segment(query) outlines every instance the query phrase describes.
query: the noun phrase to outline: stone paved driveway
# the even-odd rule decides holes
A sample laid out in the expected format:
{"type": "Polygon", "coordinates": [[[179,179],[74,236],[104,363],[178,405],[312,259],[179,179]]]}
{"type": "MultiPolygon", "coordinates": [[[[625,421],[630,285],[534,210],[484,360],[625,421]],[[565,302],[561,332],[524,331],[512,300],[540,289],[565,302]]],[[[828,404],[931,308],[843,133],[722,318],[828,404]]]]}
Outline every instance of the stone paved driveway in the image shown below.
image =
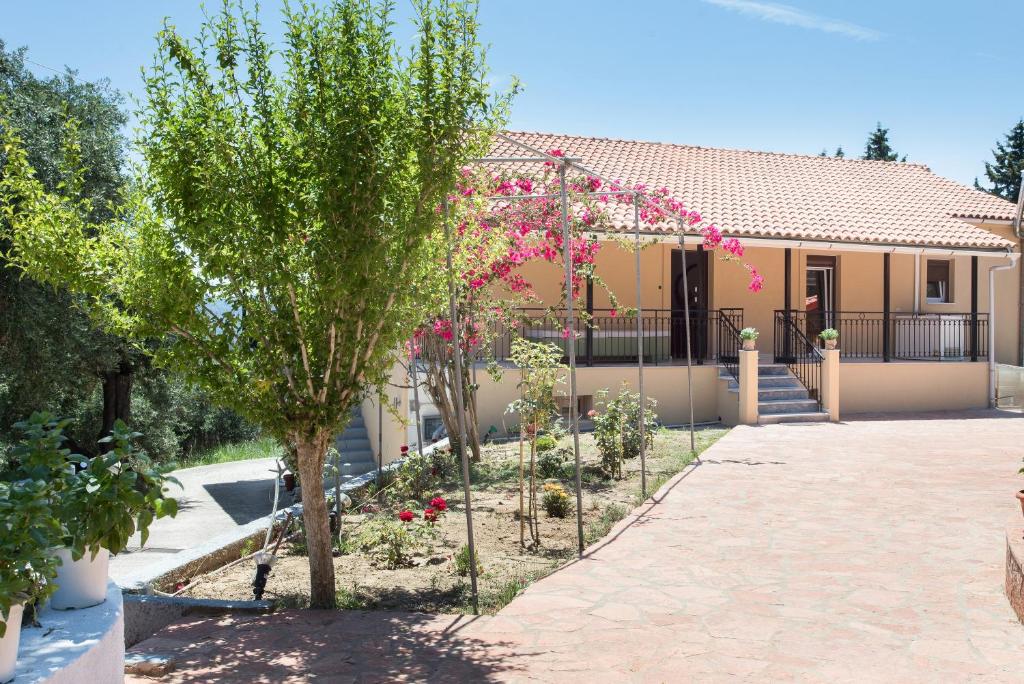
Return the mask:
{"type": "Polygon", "coordinates": [[[399,679],[441,681],[663,682],[744,679],[754,681],[1024,681],[1024,628],[1015,619],[1002,592],[1005,521],[1015,513],[1015,474],[1024,451],[1024,417],[980,411],[975,414],[920,416],[910,420],[859,420],[842,424],[780,425],[736,428],[705,454],[704,463],[674,479],[579,561],[533,585],[495,617],[473,621],[382,614],[284,614],[236,624],[209,620],[176,625],[135,650],[176,650],[181,656],[180,681],[379,681],[399,679]]]}

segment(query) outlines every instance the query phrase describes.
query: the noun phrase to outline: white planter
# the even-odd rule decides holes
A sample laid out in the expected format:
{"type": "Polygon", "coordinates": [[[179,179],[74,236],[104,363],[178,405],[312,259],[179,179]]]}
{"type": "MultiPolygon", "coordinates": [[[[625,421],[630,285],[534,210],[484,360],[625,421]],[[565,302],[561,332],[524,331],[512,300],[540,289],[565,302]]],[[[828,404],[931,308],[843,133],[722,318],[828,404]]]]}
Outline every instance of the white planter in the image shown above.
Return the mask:
{"type": "Polygon", "coordinates": [[[16,604],[11,606],[6,624],[6,631],[3,637],[0,637],[0,683],[10,682],[14,677],[20,638],[23,609],[23,604],[16,604]]]}
{"type": "Polygon", "coordinates": [[[101,548],[98,554],[93,559],[89,550],[77,561],[72,561],[70,548],[56,549],[56,554],[61,561],[54,583],[58,588],[50,599],[50,604],[54,609],[63,610],[87,608],[101,603],[106,599],[108,574],[109,554],[107,549],[101,548]]]}

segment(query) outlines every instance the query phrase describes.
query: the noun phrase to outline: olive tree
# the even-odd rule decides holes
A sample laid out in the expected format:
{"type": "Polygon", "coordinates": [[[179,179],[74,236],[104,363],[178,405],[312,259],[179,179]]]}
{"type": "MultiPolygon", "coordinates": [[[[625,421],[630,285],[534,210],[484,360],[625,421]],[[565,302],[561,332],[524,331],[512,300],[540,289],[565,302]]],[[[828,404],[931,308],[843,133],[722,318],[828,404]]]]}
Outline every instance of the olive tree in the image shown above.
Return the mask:
{"type": "MultiPolygon", "coordinates": [[[[9,174],[0,181],[0,198],[12,230],[12,259],[33,277],[89,294],[101,323],[137,338],[167,336],[155,360],[194,379],[212,395],[294,447],[303,488],[313,607],[332,607],[336,597],[328,518],[322,482],[325,451],[369,385],[384,385],[394,352],[422,316],[411,287],[434,266],[421,248],[426,237],[442,229],[439,205],[454,187],[460,168],[485,149],[506,101],[490,96],[478,40],[475,5],[464,0],[422,0],[414,4],[416,39],[404,54],[393,35],[392,2],[337,0],[323,7],[284,8],[284,46],[275,50],[261,28],[258,17],[229,2],[206,22],[196,39],[186,39],[167,24],[159,34],[156,62],[147,72],[139,147],[142,163],[136,186],[116,219],[86,231],[87,202],[48,192],[35,181],[12,133],[7,141],[9,174]]],[[[75,150],[70,149],[69,168],[75,169],[75,150]]],[[[82,175],[72,170],[68,183],[82,175]]]]}

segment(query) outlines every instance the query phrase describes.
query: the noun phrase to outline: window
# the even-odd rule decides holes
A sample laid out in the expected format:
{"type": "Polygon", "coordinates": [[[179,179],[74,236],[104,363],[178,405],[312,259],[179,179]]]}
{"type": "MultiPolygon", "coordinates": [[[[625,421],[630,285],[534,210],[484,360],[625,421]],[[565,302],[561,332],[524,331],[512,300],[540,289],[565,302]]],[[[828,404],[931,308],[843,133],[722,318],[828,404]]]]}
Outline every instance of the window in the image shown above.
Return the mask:
{"type": "Polygon", "coordinates": [[[951,262],[947,260],[928,260],[926,275],[926,299],[928,303],[948,303],[952,301],[951,294],[951,262]]]}

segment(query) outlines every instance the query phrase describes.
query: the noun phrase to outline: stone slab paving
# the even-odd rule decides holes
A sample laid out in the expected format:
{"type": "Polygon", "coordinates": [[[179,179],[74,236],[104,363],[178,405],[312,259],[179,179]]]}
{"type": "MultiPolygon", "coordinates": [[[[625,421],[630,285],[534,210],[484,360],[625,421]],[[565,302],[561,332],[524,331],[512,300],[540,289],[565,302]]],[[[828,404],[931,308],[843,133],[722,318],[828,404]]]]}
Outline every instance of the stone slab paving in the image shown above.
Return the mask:
{"type": "Polygon", "coordinates": [[[682,473],[579,560],[533,585],[496,616],[480,620],[389,614],[295,612],[238,622],[194,621],[176,625],[133,649],[140,652],[174,651],[184,656],[173,681],[463,681],[646,682],[743,680],[760,681],[1024,681],[1024,626],[1016,620],[1003,593],[1006,521],[1021,512],[1013,494],[1024,448],[1024,420],[1019,414],[977,413],[923,415],[901,420],[860,419],[840,424],[779,425],[736,428],[705,454],[703,464],[682,473]]]}

